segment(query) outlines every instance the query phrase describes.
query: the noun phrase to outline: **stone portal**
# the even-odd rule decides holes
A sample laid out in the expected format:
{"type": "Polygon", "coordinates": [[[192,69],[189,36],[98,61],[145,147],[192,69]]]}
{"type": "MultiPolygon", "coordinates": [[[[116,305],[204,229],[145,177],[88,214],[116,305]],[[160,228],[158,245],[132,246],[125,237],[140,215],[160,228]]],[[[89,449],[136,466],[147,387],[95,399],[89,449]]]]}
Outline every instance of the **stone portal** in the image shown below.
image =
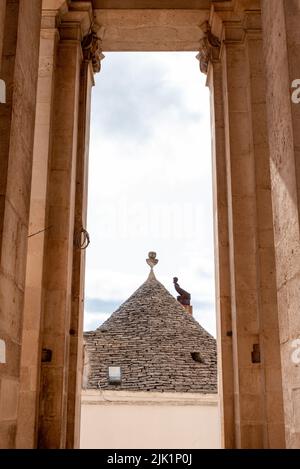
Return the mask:
{"type": "Polygon", "coordinates": [[[211,122],[213,146],[215,237],[218,335],[219,389],[222,403],[222,434],[224,448],[296,448],[300,446],[300,379],[297,366],[300,332],[299,312],[300,250],[299,206],[299,104],[293,92],[298,79],[300,51],[299,29],[300,5],[295,0],[175,0],[118,0],[92,1],[36,0],[28,8],[28,0],[0,0],[0,83],[6,99],[0,99],[0,336],[1,343],[0,378],[0,446],[6,448],[69,448],[78,446],[82,365],[82,347],[84,250],[78,240],[85,229],[90,105],[94,74],[100,70],[104,51],[157,50],[195,51],[211,92],[211,122]]]}

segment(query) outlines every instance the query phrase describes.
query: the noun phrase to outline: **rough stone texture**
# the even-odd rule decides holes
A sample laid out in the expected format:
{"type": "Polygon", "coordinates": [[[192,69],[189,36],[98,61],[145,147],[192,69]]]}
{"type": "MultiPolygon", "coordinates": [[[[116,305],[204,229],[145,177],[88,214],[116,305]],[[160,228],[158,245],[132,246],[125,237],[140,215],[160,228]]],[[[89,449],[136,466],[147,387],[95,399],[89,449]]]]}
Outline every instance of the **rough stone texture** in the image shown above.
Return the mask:
{"type": "Polygon", "coordinates": [[[2,0],[1,4],[0,24],[1,78],[5,80],[7,92],[7,104],[0,104],[0,338],[6,342],[6,364],[0,364],[0,448],[12,448],[15,444],[16,426],[20,372],[22,325],[26,259],[32,162],[38,64],[41,0],[29,3],[25,0],[14,1],[6,0],[6,9],[2,0]]]}
{"type": "Polygon", "coordinates": [[[46,233],[45,246],[43,320],[43,328],[42,347],[51,350],[53,357],[50,363],[42,363],[41,372],[39,422],[39,447],[61,448],[65,446],[66,434],[66,422],[68,391],[68,373],[71,305],[72,271],[76,174],[77,141],[78,127],[79,83],[81,59],[82,60],[80,42],[75,40],[67,41],[60,41],[58,46],[54,98],[54,111],[52,141],[52,149],[47,198],[47,206],[48,216],[47,225],[52,227],[46,233]]]}
{"type": "MultiPolygon", "coordinates": [[[[273,234],[268,142],[267,136],[266,113],[259,12],[246,12],[242,21],[223,23],[223,35],[227,38],[220,51],[220,59],[222,66],[222,87],[224,107],[226,167],[227,179],[229,266],[226,261],[226,243],[218,245],[217,252],[221,250],[223,261],[220,272],[226,277],[222,279],[222,289],[226,292],[226,279],[230,278],[230,311],[227,316],[227,327],[231,325],[227,333],[232,336],[232,359],[233,363],[235,447],[242,448],[263,448],[284,446],[282,397],[280,372],[281,372],[275,277],[274,243],[273,234]],[[265,376],[271,369],[278,378],[276,389],[266,387],[265,376]],[[259,363],[253,363],[251,356],[255,344],[259,344],[261,356],[259,363]],[[277,403],[276,422],[269,406],[275,402],[277,403]]],[[[232,368],[228,355],[224,354],[225,344],[231,345],[229,340],[224,340],[225,331],[221,329],[222,352],[222,376],[232,368]]],[[[227,418],[232,419],[231,382],[227,379],[227,392],[223,394],[223,406],[227,411],[227,418]]],[[[222,318],[221,326],[226,327],[225,316],[228,303],[224,297],[223,311],[218,311],[222,318]]],[[[226,211],[224,200],[220,199],[216,210],[222,214],[226,211]]],[[[220,157],[217,163],[219,181],[224,164],[220,157]]],[[[218,132],[216,146],[224,140],[223,134],[218,132]]],[[[217,222],[216,227],[226,242],[226,236],[217,222]]],[[[230,421],[224,421],[224,428],[230,428],[230,421]]],[[[214,62],[212,67],[217,70],[217,66],[214,62]]],[[[216,191],[223,187],[218,185],[216,191]]]]}
{"type": "Polygon", "coordinates": [[[217,367],[216,340],[198,324],[196,320],[186,312],[183,308],[165,288],[161,283],[154,278],[150,278],[101,326],[95,331],[85,333],[86,349],[88,356],[88,388],[116,389],[116,385],[108,383],[108,366],[120,366],[122,374],[122,384],[117,386],[119,390],[148,391],[163,391],[213,393],[217,393],[217,367]],[[191,356],[191,352],[199,352],[204,363],[195,362],[191,356]]]}
{"type": "Polygon", "coordinates": [[[209,9],[197,10],[154,10],[150,9],[144,10],[105,10],[96,10],[96,18],[101,27],[98,34],[101,37],[103,50],[108,51],[146,51],[150,50],[163,51],[196,51],[199,46],[199,39],[202,37],[203,33],[199,26],[207,20],[209,16],[209,9]]]}
{"type": "Polygon", "coordinates": [[[300,338],[299,303],[300,265],[300,230],[299,215],[300,185],[299,131],[300,115],[300,105],[291,103],[291,87],[293,80],[300,78],[300,39],[299,35],[300,5],[299,0],[277,0],[275,9],[274,1],[262,0],[262,10],[264,41],[264,59],[267,85],[266,92],[268,119],[268,129],[271,163],[272,196],[274,215],[276,266],[276,276],[280,331],[281,353],[283,380],[286,438],[287,448],[300,448],[300,427],[299,412],[295,409],[299,408],[299,397],[300,381],[299,364],[293,362],[291,358],[293,350],[293,341],[300,338]]]}
{"type": "MultiPolygon", "coordinates": [[[[76,247],[73,234],[78,230],[79,216],[84,224],[86,205],[85,199],[89,129],[90,90],[93,79],[90,72],[90,63],[86,63],[86,73],[82,78],[83,59],[89,61],[94,58],[84,56],[81,45],[83,37],[89,32],[93,15],[90,2],[81,2],[63,6],[57,17],[49,15],[47,24],[59,25],[59,41],[57,45],[51,130],[48,182],[46,198],[46,226],[51,227],[46,231],[44,253],[42,319],[41,338],[42,348],[52,351],[51,361],[42,362],[40,379],[38,433],[38,446],[42,448],[63,448],[77,445],[80,414],[79,401],[80,397],[83,311],[83,293],[84,256],[76,247]]],[[[60,1],[53,4],[58,7],[62,5],[60,1]]]]}
{"type": "Polygon", "coordinates": [[[233,379],[233,357],[232,334],[231,303],[229,258],[228,207],[226,165],[225,126],[222,63],[216,59],[209,68],[207,80],[207,84],[210,88],[211,110],[213,177],[214,225],[215,262],[216,266],[216,301],[218,362],[218,383],[220,398],[221,424],[221,437],[223,447],[230,448],[235,447],[233,379]]]}
{"type": "MultiPolygon", "coordinates": [[[[112,9],[172,9],[210,9],[210,0],[92,0],[94,8],[101,9],[99,8],[112,9]]],[[[223,1],[225,0],[218,0],[223,1]]]]}
{"type": "MultiPolygon", "coordinates": [[[[3,41],[4,37],[4,27],[6,8],[6,0],[0,0],[0,72],[1,70],[2,54],[3,41]]],[[[1,76],[1,72],[0,73],[0,79],[2,78],[1,76]]]]}
{"type": "Polygon", "coordinates": [[[39,384],[39,371],[41,356],[39,339],[41,331],[43,287],[44,247],[47,228],[46,224],[47,188],[49,161],[50,137],[51,133],[53,102],[53,94],[56,54],[56,50],[58,38],[58,32],[55,26],[55,19],[54,14],[51,28],[42,28],[45,21],[45,14],[42,16],[42,27],[40,35],[40,51],[36,114],[34,142],[32,179],[29,224],[29,235],[27,255],[23,327],[22,336],[21,379],[19,402],[18,428],[16,443],[17,448],[33,448],[36,444],[36,428],[37,410],[36,402],[38,398],[39,384]]]}
{"type": "MultiPolygon", "coordinates": [[[[68,394],[67,439],[67,448],[79,447],[80,434],[81,385],[83,369],[83,355],[82,351],[83,345],[83,330],[84,296],[85,251],[75,246],[73,254],[72,301],[71,307],[70,336],[70,348],[68,394]]],[[[76,170],[75,222],[74,222],[76,237],[80,232],[81,228],[86,226],[87,210],[88,167],[89,139],[89,134],[91,103],[91,95],[94,78],[92,66],[90,62],[84,61],[81,68],[80,81],[80,86],[78,144],[76,170]]]]}

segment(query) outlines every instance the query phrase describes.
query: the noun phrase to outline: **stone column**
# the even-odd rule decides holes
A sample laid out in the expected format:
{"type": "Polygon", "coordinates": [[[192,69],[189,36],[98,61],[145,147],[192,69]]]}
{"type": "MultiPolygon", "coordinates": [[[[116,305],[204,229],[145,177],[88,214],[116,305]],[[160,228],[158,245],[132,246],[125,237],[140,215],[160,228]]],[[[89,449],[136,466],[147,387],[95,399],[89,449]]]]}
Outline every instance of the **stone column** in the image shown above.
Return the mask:
{"type": "Polygon", "coordinates": [[[89,236],[85,229],[87,218],[88,161],[89,153],[90,122],[91,100],[91,91],[94,84],[94,72],[98,71],[86,53],[81,69],[78,134],[78,142],[76,176],[75,214],[74,229],[73,271],[72,276],[72,297],[70,331],[69,385],[68,400],[67,433],[67,448],[78,448],[80,440],[80,415],[82,382],[83,364],[83,330],[84,296],[85,256],[85,250],[88,245],[89,240],[89,236]]]}
{"type": "Polygon", "coordinates": [[[77,446],[79,438],[79,430],[81,378],[81,350],[82,344],[84,257],[82,252],[75,249],[76,233],[85,224],[87,167],[91,87],[93,83],[90,62],[94,64],[94,72],[100,65],[96,63],[101,54],[96,49],[98,41],[94,33],[88,34],[92,21],[92,8],[89,2],[79,2],[71,5],[69,12],[64,15],[59,29],[60,39],[57,49],[52,134],[47,196],[47,214],[43,284],[44,295],[43,304],[42,359],[38,446],[44,448],[61,448],[77,446]]]}
{"type": "Polygon", "coordinates": [[[280,348],[278,305],[276,291],[276,276],[275,253],[270,167],[266,101],[266,84],[263,64],[261,18],[261,12],[252,12],[245,15],[246,40],[250,74],[251,107],[253,140],[253,151],[255,170],[256,211],[257,229],[257,275],[259,310],[259,320],[262,370],[261,376],[264,401],[264,448],[285,448],[285,440],[283,401],[282,374],[280,348]]]}
{"type": "Polygon", "coordinates": [[[26,273],[24,311],[23,331],[22,337],[21,375],[17,437],[17,448],[35,448],[37,441],[36,428],[38,413],[37,403],[39,396],[39,387],[41,352],[41,317],[43,298],[43,280],[45,236],[48,228],[46,218],[48,175],[51,140],[51,132],[53,117],[53,98],[57,45],[59,38],[59,33],[56,27],[59,12],[55,10],[43,11],[40,38],[39,76],[38,80],[36,114],[31,193],[30,206],[29,232],[26,273]]]}
{"type": "Polygon", "coordinates": [[[220,59],[220,48],[213,48],[209,43],[207,38],[203,38],[201,51],[197,57],[200,62],[200,70],[207,74],[207,84],[210,90],[211,111],[212,147],[213,179],[214,236],[215,252],[216,303],[217,325],[218,362],[218,391],[220,396],[221,414],[221,428],[222,446],[226,448],[235,448],[234,431],[233,371],[232,350],[232,335],[230,285],[229,252],[228,225],[227,183],[226,172],[225,133],[224,110],[222,65],[220,59]]]}
{"type": "Polygon", "coordinates": [[[47,230],[45,247],[43,323],[42,354],[39,429],[39,437],[38,446],[44,448],[64,448],[66,439],[66,415],[68,380],[70,313],[71,307],[71,284],[75,191],[77,128],[78,123],[79,81],[80,67],[82,56],[81,50],[80,37],[61,41],[58,46],[56,75],[55,80],[52,149],[47,197],[48,213],[47,226],[52,227],[47,230]]]}
{"type": "Polygon", "coordinates": [[[6,10],[6,0],[0,0],[0,79],[2,78],[1,75],[1,71],[2,53],[4,37],[5,18],[6,10]]]}
{"type": "Polygon", "coordinates": [[[277,308],[275,284],[274,240],[273,235],[270,183],[269,152],[267,138],[266,112],[264,79],[262,71],[262,45],[260,29],[260,16],[258,12],[243,15],[243,23],[225,22],[223,54],[223,75],[224,83],[223,96],[225,107],[226,150],[229,212],[229,239],[231,280],[231,309],[233,329],[233,349],[235,404],[235,436],[237,448],[279,448],[284,446],[283,416],[277,308]]]}
{"type": "Polygon", "coordinates": [[[25,264],[27,247],[33,142],[38,66],[39,40],[41,11],[41,0],[34,1],[29,9],[26,0],[9,0],[5,2],[1,1],[0,26],[0,48],[2,52],[0,60],[0,78],[4,80],[6,85],[6,104],[0,103],[0,338],[6,350],[4,363],[0,363],[0,448],[14,448],[15,442],[20,372],[20,365],[25,273],[25,264]]]}
{"type": "Polygon", "coordinates": [[[300,375],[299,371],[300,357],[300,225],[299,217],[300,183],[300,104],[297,98],[300,94],[294,81],[300,79],[300,37],[299,33],[300,3],[296,0],[281,0],[275,1],[262,0],[262,13],[264,40],[264,57],[266,77],[266,94],[268,117],[268,128],[270,152],[272,195],[274,214],[275,249],[276,255],[276,284],[278,300],[284,399],[286,442],[288,448],[300,448],[300,375]]]}
{"type": "Polygon", "coordinates": [[[217,242],[217,295],[224,291],[223,303],[219,301],[219,334],[221,338],[222,384],[225,445],[243,448],[284,448],[284,432],[277,300],[276,296],[274,239],[270,181],[269,150],[268,146],[265,89],[262,59],[262,43],[259,11],[241,13],[240,20],[228,21],[213,10],[204,40],[204,48],[199,52],[203,62],[208,64],[208,79],[214,98],[214,120],[220,131],[215,133],[215,176],[217,183],[215,190],[216,221],[215,226],[217,242]],[[234,412],[230,398],[232,391],[231,371],[233,370],[234,412]],[[214,93],[218,88],[220,92],[217,101],[214,93]],[[234,430],[231,420],[234,413],[234,430]],[[232,350],[229,338],[232,334],[232,350]],[[230,319],[232,327],[229,331],[230,319]]]}

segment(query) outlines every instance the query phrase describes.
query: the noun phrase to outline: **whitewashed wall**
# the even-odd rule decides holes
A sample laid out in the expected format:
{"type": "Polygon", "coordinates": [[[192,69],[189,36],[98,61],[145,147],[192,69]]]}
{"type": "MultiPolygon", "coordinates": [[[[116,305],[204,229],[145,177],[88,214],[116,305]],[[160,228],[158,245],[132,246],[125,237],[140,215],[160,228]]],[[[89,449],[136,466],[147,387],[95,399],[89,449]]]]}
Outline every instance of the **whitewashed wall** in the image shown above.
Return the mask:
{"type": "Polygon", "coordinates": [[[181,449],[190,448],[220,448],[220,420],[218,402],[218,397],[213,395],[143,392],[111,391],[85,390],[82,394],[81,421],[81,448],[105,448],[109,449],[116,448],[138,448],[177,448],[181,449]]]}

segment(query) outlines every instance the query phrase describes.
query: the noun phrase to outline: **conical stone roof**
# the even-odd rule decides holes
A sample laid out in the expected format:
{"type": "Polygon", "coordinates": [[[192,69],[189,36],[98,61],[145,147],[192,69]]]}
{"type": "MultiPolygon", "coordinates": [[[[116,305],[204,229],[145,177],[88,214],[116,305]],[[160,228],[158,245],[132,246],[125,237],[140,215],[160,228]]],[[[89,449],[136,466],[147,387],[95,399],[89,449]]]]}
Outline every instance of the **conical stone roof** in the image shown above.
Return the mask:
{"type": "Polygon", "coordinates": [[[88,373],[87,388],[96,389],[106,389],[140,391],[149,391],[217,393],[217,364],[216,341],[182,306],[155,277],[152,271],[146,282],[126,301],[113,313],[107,321],[96,330],[84,333],[85,341],[85,348],[88,358],[88,373]],[[121,385],[109,384],[108,375],[108,366],[120,366],[122,376],[121,385]]]}

